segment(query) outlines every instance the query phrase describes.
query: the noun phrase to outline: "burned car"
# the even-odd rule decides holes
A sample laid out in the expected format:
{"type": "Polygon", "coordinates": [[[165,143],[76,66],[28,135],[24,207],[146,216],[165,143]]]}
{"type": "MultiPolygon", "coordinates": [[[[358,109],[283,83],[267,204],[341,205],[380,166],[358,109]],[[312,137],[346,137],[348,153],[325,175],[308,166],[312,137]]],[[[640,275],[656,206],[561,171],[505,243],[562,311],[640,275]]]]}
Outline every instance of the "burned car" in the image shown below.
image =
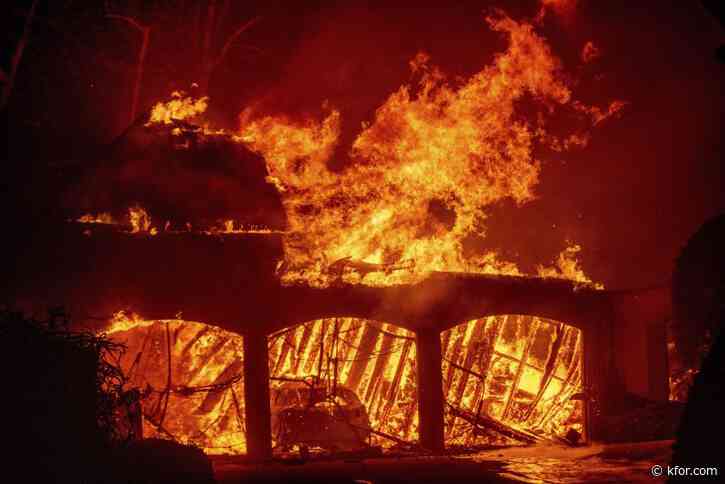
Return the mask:
{"type": "Polygon", "coordinates": [[[367,446],[367,441],[370,435],[370,424],[366,410],[355,392],[341,385],[331,390],[324,385],[300,381],[298,382],[286,382],[271,391],[272,433],[277,448],[286,451],[296,445],[302,447],[319,447],[331,451],[344,451],[360,449],[367,446]]]}

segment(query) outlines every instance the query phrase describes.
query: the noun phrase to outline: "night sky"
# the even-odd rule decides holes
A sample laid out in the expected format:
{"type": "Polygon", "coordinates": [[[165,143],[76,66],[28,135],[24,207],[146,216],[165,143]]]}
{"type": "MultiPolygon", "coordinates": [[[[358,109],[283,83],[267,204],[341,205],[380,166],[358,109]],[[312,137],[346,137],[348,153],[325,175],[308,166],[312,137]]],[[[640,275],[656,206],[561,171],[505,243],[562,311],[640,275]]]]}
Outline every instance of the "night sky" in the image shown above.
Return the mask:
{"type": "MultiPolygon", "coordinates": [[[[592,131],[591,143],[585,149],[541,156],[542,170],[536,200],[519,207],[504,201],[490,208],[488,245],[530,271],[539,263],[549,264],[568,242],[582,244],[581,261],[586,273],[609,288],[633,288],[668,283],[678,250],[705,220],[725,210],[725,188],[723,130],[725,64],[718,62],[715,49],[725,41],[725,31],[699,2],[598,2],[581,0],[570,10],[549,13],[539,31],[548,41],[570,76],[575,98],[601,106],[616,98],[628,102],[620,117],[606,121],[592,131]],[[581,64],[580,51],[591,40],[603,53],[594,63],[581,64]]],[[[411,77],[407,61],[422,50],[450,77],[468,76],[480,70],[505,48],[505,39],[490,31],[482,18],[493,7],[499,7],[516,19],[533,18],[540,7],[538,2],[471,1],[453,2],[233,2],[214,39],[216,49],[239,24],[258,14],[262,19],[232,47],[211,78],[209,118],[219,127],[235,128],[240,110],[253,104],[265,112],[317,117],[325,100],[342,111],[343,143],[331,166],[342,171],[348,162],[345,154],[362,121],[370,120],[378,106],[411,77]]],[[[15,219],[59,217],[58,196],[85,167],[95,163],[127,124],[139,33],[104,16],[103,2],[40,2],[3,122],[10,136],[3,206],[15,219]]],[[[193,25],[195,2],[109,2],[116,13],[133,16],[153,28],[139,105],[144,109],[167,97],[173,89],[188,88],[198,75],[198,36],[193,25]]],[[[7,70],[29,2],[20,2],[3,21],[2,69],[7,70]]]]}

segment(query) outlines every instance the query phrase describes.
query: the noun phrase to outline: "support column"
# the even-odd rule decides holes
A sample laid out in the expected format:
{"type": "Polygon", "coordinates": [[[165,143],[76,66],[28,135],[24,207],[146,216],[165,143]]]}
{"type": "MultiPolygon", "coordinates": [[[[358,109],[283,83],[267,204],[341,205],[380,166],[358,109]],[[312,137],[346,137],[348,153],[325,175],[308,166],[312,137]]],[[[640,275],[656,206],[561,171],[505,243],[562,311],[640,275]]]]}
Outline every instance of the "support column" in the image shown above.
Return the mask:
{"type": "Polygon", "coordinates": [[[419,439],[421,447],[434,452],[442,452],[444,448],[444,400],[442,382],[442,361],[440,333],[436,331],[424,330],[416,333],[416,344],[418,405],[419,423],[419,439]]]}
{"type": "Polygon", "coordinates": [[[612,323],[615,319],[610,305],[605,304],[593,311],[582,328],[583,344],[583,384],[588,398],[585,401],[585,422],[586,430],[585,441],[589,443],[602,440],[606,433],[607,429],[604,425],[604,418],[612,414],[614,408],[620,404],[625,395],[626,387],[622,381],[615,361],[614,344],[614,327],[612,323]]]}
{"type": "Polygon", "coordinates": [[[245,415],[247,454],[251,460],[266,460],[272,458],[270,393],[270,381],[267,339],[266,335],[260,332],[253,331],[243,335],[244,361],[245,415]]]}

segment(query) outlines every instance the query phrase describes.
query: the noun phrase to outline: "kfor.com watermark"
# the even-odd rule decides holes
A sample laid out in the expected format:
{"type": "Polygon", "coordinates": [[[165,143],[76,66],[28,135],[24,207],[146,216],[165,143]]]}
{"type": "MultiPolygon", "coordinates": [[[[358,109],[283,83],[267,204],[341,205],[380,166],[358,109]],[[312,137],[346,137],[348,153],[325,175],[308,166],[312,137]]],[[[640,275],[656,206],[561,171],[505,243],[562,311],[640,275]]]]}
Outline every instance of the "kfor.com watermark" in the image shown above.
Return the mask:
{"type": "Polygon", "coordinates": [[[650,468],[650,474],[656,478],[682,478],[686,477],[705,478],[715,478],[720,476],[719,468],[714,466],[706,467],[693,467],[674,465],[655,465],[650,468]]]}

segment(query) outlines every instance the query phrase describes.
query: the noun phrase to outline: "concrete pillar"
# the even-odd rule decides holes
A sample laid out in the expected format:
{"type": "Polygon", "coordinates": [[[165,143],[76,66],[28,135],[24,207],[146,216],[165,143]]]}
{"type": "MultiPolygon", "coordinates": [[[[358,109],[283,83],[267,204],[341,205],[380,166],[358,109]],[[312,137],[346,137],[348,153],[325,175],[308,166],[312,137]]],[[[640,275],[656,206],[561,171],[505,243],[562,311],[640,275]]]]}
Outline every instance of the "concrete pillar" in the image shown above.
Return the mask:
{"type": "Polygon", "coordinates": [[[418,396],[419,430],[420,445],[424,448],[434,452],[440,452],[444,450],[444,400],[442,384],[442,361],[440,333],[436,331],[424,330],[416,333],[417,382],[418,396]]]}
{"type": "Polygon", "coordinates": [[[247,454],[250,459],[260,461],[267,460],[272,457],[271,424],[269,367],[267,339],[266,335],[260,332],[253,331],[243,335],[244,359],[245,417],[247,450],[247,454]]]}

